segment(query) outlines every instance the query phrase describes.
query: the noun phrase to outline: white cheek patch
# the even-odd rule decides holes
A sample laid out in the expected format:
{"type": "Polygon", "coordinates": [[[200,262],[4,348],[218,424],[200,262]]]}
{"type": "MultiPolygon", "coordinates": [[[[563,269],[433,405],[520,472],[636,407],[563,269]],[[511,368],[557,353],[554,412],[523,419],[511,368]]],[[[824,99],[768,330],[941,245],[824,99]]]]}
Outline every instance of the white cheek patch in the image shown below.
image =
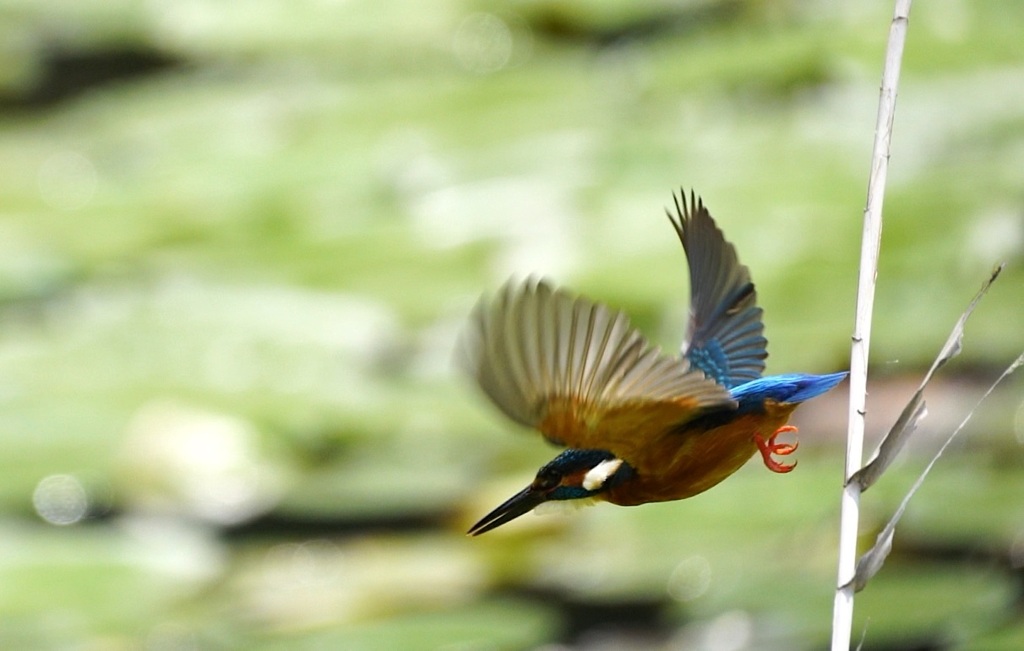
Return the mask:
{"type": "Polygon", "coordinates": [[[600,463],[585,474],[582,483],[582,487],[588,491],[595,491],[602,487],[608,478],[616,472],[623,463],[622,459],[615,458],[600,463]]]}

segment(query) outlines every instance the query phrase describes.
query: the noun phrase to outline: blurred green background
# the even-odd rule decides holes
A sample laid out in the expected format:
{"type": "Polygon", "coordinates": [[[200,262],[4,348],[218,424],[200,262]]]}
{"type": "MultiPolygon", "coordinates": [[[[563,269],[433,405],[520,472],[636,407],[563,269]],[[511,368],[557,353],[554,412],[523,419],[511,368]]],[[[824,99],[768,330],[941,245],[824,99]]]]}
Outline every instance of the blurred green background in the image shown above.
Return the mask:
{"type": "MultiPolygon", "coordinates": [[[[824,372],[847,367],[864,197],[891,2],[724,0],[464,0],[368,2],[363,0],[0,0],[0,649],[273,649],[602,650],[606,649],[824,649],[830,629],[846,407],[844,388],[803,408],[799,471],[779,477],[752,463],[713,491],[684,502],[525,518],[481,538],[465,538],[467,525],[525,484],[555,450],[504,421],[450,366],[453,341],[476,298],[511,275],[541,274],[625,310],[658,343],[674,348],[684,328],[688,289],[684,258],[662,212],[678,186],[695,187],[754,273],[770,339],[769,372],[824,372]]],[[[935,0],[914,5],[898,105],[875,318],[868,449],[888,426],[993,263],[1009,266],[968,325],[965,350],[928,393],[931,415],[903,460],[864,498],[863,542],[869,542],[932,452],[1024,343],[1024,5],[1017,0],[935,0]]],[[[903,521],[888,565],[857,601],[855,632],[867,649],[1024,649],[1024,384],[1015,377],[982,406],[960,443],[942,459],[903,521]]]]}

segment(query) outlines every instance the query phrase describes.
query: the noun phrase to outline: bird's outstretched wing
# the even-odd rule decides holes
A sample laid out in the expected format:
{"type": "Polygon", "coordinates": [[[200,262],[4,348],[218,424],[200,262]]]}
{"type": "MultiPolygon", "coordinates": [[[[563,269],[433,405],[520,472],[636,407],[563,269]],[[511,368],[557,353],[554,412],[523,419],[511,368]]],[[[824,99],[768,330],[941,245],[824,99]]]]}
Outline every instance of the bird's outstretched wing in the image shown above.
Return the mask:
{"type": "Polygon", "coordinates": [[[482,300],[475,309],[460,346],[461,362],[487,395],[510,419],[537,429],[551,441],[572,447],[606,449],[621,455],[644,443],[646,431],[652,438],[673,425],[684,423],[703,409],[736,406],[726,389],[692,367],[684,358],[665,356],[632,327],[624,313],[550,287],[545,281],[509,281],[491,301],[482,300]]]}
{"type": "Polygon", "coordinates": [[[763,335],[762,310],[756,305],[756,292],[747,267],[740,264],[734,246],[726,241],[699,197],[691,191],[689,201],[682,190],[674,199],[676,213],[667,212],[684,248],[689,264],[691,295],[688,331],[682,345],[682,353],[693,365],[724,386],[730,388],[760,377],[765,367],[767,341],[763,335]]]}

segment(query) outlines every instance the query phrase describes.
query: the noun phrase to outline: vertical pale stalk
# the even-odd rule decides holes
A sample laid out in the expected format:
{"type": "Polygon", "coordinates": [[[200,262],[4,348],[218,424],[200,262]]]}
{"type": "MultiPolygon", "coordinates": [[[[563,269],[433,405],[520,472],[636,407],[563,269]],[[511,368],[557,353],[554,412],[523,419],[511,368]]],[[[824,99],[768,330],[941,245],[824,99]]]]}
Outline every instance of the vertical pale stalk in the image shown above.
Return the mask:
{"type": "Polygon", "coordinates": [[[861,467],[863,454],[864,417],[866,412],[866,389],[870,334],[882,223],[882,210],[901,61],[906,37],[911,0],[897,0],[890,31],[882,80],[864,219],[856,313],[851,351],[849,417],[844,487],[842,495],[838,568],[838,584],[834,602],[832,651],[847,651],[850,647],[854,600],[854,591],[851,581],[856,570],[860,491],[859,484],[847,481],[861,467]]]}

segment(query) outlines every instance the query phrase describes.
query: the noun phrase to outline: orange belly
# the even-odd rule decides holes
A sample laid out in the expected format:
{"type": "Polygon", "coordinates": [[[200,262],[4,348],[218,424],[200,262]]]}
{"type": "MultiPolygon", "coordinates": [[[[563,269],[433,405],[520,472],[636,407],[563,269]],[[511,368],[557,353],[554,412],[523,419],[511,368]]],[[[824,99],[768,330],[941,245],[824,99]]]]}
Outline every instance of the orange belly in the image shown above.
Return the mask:
{"type": "Polygon", "coordinates": [[[636,477],[601,494],[604,499],[615,504],[626,506],[651,502],[683,499],[700,493],[714,486],[735,472],[758,451],[752,437],[758,433],[766,438],[787,422],[796,404],[768,404],[765,413],[744,415],[723,425],[709,429],[686,429],[667,432],[625,460],[636,470],[636,477]]]}

